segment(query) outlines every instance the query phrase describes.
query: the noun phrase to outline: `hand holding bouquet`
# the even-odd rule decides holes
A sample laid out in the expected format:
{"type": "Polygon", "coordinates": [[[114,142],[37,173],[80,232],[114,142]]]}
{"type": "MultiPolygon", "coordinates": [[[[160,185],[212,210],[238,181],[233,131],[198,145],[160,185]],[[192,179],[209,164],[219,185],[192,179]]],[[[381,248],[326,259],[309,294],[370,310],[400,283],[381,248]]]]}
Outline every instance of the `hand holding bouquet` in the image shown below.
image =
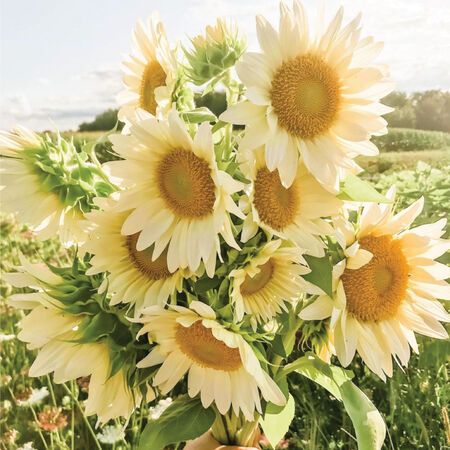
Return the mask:
{"type": "Polygon", "coordinates": [[[43,137],[21,127],[0,136],[3,208],[17,213],[43,239],[58,235],[67,248],[73,264],[59,267],[22,260],[16,272],[3,275],[14,287],[33,289],[10,296],[10,304],[30,311],[20,324],[19,338],[38,351],[29,376],[52,374],[56,383],[89,376],[89,392],[84,413],[97,416],[100,423],[121,417],[127,420],[142,407],[169,395],[175,399],[159,418],[148,420],[140,436],[140,449],[159,450],[170,444],[193,440],[186,449],[210,450],[216,445],[253,446],[262,430],[273,448],[288,430],[296,407],[290,391],[290,375],[297,372],[320,385],[342,402],[354,426],[359,449],[380,449],[386,435],[383,419],[366,395],[353,384],[350,366],[357,357],[383,380],[393,375],[393,361],[406,368],[411,350],[418,351],[414,332],[441,339],[448,336],[441,323],[450,319],[438,299],[450,299],[448,267],[434,260],[450,249],[450,243],[442,238],[445,221],[410,228],[424,206],[421,198],[401,212],[395,212],[395,187],[382,195],[356,175],[361,171],[354,158],[378,153],[370,138],[387,132],[383,115],[391,110],[379,101],[393,89],[385,67],[372,62],[383,46],[371,37],[361,37],[360,16],[344,24],[341,8],[328,24],[320,18],[313,27],[302,4],[295,0],[292,8],[281,2],[279,31],[260,15],[255,22],[261,52],[249,52],[238,28],[222,19],[192,40],[190,48],[171,47],[157,15],[135,27],[133,52],[124,62],[124,90],[120,96],[119,119],[125,123],[123,132],[108,135],[117,158],[101,165],[91,144],[79,149],[61,137],[43,137]],[[203,95],[224,91],[228,108],[218,116],[206,107],[195,106],[203,95]]]}

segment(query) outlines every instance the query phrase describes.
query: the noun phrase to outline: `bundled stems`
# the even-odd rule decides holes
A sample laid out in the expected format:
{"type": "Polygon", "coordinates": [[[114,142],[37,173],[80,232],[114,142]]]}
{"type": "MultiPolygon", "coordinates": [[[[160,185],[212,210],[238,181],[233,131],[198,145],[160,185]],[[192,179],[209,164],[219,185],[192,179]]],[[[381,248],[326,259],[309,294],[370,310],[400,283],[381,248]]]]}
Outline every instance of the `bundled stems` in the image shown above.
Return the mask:
{"type": "Polygon", "coordinates": [[[238,416],[231,410],[223,416],[216,409],[216,419],[211,429],[214,438],[222,444],[225,445],[233,445],[252,446],[257,439],[259,432],[259,427],[258,423],[259,419],[259,414],[255,413],[255,420],[251,422],[246,420],[243,416],[238,416]]]}

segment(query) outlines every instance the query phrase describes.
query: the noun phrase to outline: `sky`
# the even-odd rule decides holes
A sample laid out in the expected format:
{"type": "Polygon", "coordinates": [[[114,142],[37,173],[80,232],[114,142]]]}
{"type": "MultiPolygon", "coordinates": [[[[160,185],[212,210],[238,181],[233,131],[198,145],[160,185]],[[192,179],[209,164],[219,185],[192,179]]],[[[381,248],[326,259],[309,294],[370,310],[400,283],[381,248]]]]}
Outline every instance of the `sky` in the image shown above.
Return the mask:
{"type": "MultiPolygon", "coordinates": [[[[110,107],[116,107],[116,95],[121,89],[120,62],[130,49],[131,32],[137,20],[146,18],[152,11],[158,10],[171,40],[187,43],[188,37],[201,33],[206,25],[214,22],[217,16],[234,17],[247,36],[250,49],[257,50],[254,15],[263,14],[276,26],[278,19],[278,0],[37,0],[0,0],[0,129],[9,129],[17,123],[36,130],[51,129],[76,129],[82,121],[90,121],[99,113],[110,107]]],[[[363,35],[372,35],[385,42],[385,47],[377,62],[390,65],[391,74],[399,90],[412,91],[438,88],[450,90],[450,0],[324,0],[329,15],[343,4],[347,21],[359,12],[363,13],[363,35]]],[[[319,0],[303,0],[309,9],[314,9],[319,0]]]]}

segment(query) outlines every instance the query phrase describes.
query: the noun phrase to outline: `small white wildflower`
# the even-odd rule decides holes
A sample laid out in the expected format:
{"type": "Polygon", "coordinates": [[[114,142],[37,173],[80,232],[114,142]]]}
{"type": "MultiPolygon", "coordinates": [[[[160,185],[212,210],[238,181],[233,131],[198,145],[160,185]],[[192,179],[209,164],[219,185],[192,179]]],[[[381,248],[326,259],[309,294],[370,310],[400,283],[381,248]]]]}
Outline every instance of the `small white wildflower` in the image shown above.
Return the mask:
{"type": "Polygon", "coordinates": [[[18,450],[36,450],[34,446],[33,447],[33,442],[30,441],[30,442],[25,443],[22,447],[18,448],[18,450]]]}
{"type": "Polygon", "coordinates": [[[99,441],[104,444],[114,444],[125,439],[125,434],[123,428],[111,425],[108,425],[103,428],[101,432],[96,435],[99,441]]]}
{"type": "Polygon", "coordinates": [[[155,420],[159,418],[165,410],[169,407],[173,400],[169,397],[160,400],[156,406],[149,408],[149,414],[151,419],[155,420]]]}
{"type": "Polygon", "coordinates": [[[17,337],[13,334],[0,334],[0,342],[10,341],[16,338],[17,337]]]}
{"type": "Polygon", "coordinates": [[[18,398],[17,402],[18,406],[33,406],[42,402],[42,400],[49,396],[48,388],[45,386],[39,389],[32,389],[31,394],[26,400],[19,400],[18,398]]]}

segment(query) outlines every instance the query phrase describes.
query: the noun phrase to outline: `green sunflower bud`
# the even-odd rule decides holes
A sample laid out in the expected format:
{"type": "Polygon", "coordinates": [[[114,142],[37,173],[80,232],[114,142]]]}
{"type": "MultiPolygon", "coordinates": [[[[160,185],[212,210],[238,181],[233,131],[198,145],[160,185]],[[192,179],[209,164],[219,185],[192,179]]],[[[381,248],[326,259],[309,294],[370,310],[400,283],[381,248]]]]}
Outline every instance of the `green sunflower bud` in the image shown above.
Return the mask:
{"type": "Polygon", "coordinates": [[[246,47],[245,39],[241,36],[237,27],[233,24],[228,23],[223,19],[219,18],[215,26],[207,26],[205,36],[200,35],[195,37],[191,40],[193,47],[190,51],[184,50],[186,56],[188,60],[189,65],[186,70],[189,79],[196,85],[202,85],[221,76],[224,72],[233,67],[244,51],[246,47]]]}
{"type": "Polygon", "coordinates": [[[73,209],[82,213],[90,211],[95,197],[105,197],[112,193],[115,189],[99,166],[91,161],[87,153],[83,151],[78,151],[72,141],[67,141],[58,134],[56,140],[47,135],[39,139],[40,145],[24,148],[21,154],[23,160],[33,167],[33,172],[38,176],[42,190],[54,193],[58,196],[62,204],[69,209],[73,209]]]}

